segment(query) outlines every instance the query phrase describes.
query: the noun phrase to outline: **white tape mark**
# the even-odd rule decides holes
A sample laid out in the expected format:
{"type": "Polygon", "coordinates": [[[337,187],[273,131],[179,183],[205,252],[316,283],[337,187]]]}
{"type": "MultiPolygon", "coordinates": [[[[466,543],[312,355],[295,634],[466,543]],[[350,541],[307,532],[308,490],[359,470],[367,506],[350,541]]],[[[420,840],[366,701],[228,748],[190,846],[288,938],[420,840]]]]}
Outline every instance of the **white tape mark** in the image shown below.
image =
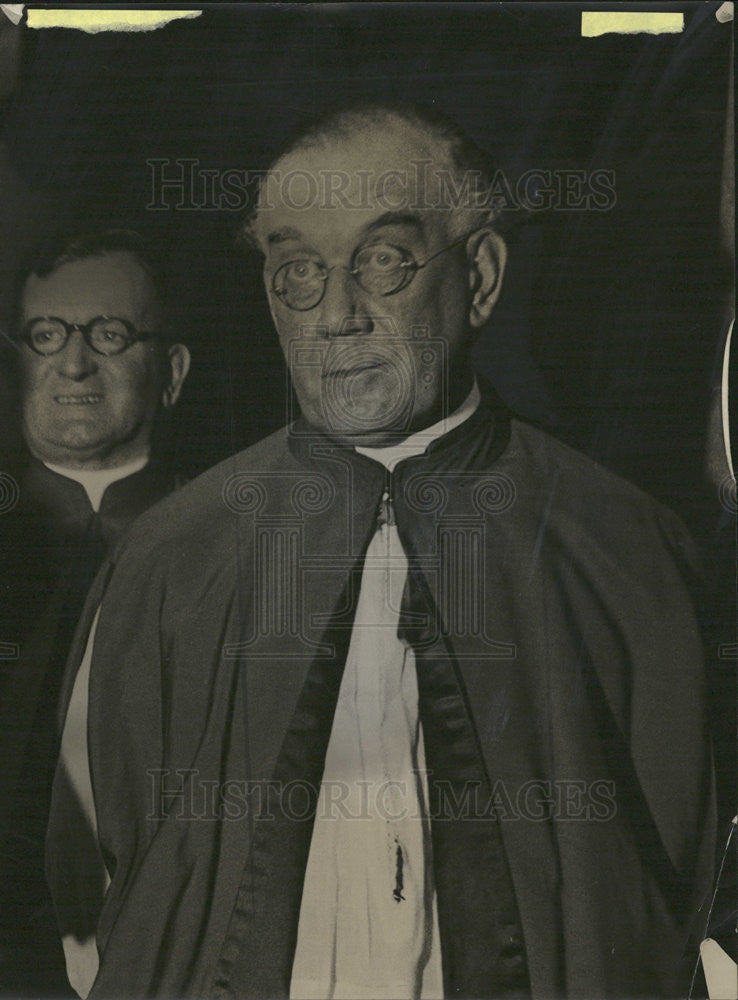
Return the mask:
{"type": "Polygon", "coordinates": [[[734,11],[734,6],[732,2],[723,2],[715,14],[717,20],[721,23],[728,23],[733,21],[734,11]]]}
{"type": "Polygon", "coordinates": [[[609,33],[681,33],[684,28],[684,15],[680,13],[664,12],[597,11],[583,11],[581,22],[581,37],[596,37],[609,33]]]}
{"type": "Polygon", "coordinates": [[[202,12],[198,10],[119,10],[115,9],[97,10],[31,9],[28,13],[27,23],[30,28],[70,28],[92,33],[107,31],[148,31],[161,27],[176,19],[199,17],[202,12]]]}
{"type": "Polygon", "coordinates": [[[19,24],[22,18],[25,4],[0,4],[0,9],[8,18],[15,25],[19,24]]]}

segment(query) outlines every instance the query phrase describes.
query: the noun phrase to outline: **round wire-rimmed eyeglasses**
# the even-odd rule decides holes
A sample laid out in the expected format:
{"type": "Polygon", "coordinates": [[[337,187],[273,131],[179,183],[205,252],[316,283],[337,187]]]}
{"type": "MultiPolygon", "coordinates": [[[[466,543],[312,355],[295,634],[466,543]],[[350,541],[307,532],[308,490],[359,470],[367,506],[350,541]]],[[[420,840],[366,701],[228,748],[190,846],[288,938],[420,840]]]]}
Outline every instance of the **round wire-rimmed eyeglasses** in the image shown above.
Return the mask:
{"type": "Polygon", "coordinates": [[[378,243],[361,246],[353,253],[349,266],[337,264],[331,267],[308,257],[291,260],[284,263],[274,272],[271,281],[272,291],[287,307],[295,311],[307,311],[316,307],[323,299],[329,274],[333,269],[340,268],[347,270],[361,288],[371,295],[386,297],[396,294],[408,287],[419,270],[425,267],[436,258],[467,240],[471,234],[467,233],[450,244],[438,250],[419,263],[411,252],[399,246],[389,243],[378,243]]]}

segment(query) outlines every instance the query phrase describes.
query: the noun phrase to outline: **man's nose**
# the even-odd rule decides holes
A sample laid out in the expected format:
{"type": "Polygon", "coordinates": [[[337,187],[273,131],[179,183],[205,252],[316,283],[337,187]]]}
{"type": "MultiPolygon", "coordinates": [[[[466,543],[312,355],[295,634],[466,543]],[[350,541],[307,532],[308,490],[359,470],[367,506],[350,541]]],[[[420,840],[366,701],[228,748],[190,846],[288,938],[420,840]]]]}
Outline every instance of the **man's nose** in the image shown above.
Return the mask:
{"type": "Polygon", "coordinates": [[[79,381],[97,372],[98,368],[95,352],[87,344],[79,330],[73,330],[70,335],[63,349],[54,356],[57,370],[61,374],[72,380],[79,381]]]}
{"type": "Polygon", "coordinates": [[[360,288],[348,269],[343,267],[334,267],[328,273],[322,307],[322,323],[329,337],[366,335],[374,330],[374,322],[362,304],[363,296],[360,288]]]}

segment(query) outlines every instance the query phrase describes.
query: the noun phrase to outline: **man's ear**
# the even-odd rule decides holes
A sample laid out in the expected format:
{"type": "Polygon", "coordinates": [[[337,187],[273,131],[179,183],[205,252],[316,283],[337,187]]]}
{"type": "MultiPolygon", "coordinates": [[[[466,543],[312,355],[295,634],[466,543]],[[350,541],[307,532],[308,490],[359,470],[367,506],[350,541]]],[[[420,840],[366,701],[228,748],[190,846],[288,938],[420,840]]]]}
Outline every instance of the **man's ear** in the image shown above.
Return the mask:
{"type": "Polygon", "coordinates": [[[169,366],[169,377],[162,393],[162,404],[164,408],[171,408],[176,403],[189,370],[191,361],[190,350],[184,344],[173,344],[167,350],[167,354],[169,366]]]}
{"type": "Polygon", "coordinates": [[[472,297],[470,307],[470,325],[475,328],[481,327],[489,318],[500,294],[504,270],[507,258],[507,248],[501,236],[493,228],[484,228],[471,235],[466,245],[469,267],[469,286],[472,297]]]}

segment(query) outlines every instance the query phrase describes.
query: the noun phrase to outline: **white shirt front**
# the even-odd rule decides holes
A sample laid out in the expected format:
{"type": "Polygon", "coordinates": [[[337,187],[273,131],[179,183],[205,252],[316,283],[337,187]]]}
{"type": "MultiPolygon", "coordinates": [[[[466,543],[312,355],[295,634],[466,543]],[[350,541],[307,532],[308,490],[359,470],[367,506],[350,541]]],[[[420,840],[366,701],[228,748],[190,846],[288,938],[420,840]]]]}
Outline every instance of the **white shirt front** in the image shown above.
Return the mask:
{"type": "MultiPolygon", "coordinates": [[[[427,780],[414,651],[398,634],[400,610],[409,568],[385,495],[385,512],[367,550],[349,649],[327,751],[304,885],[290,993],[292,1000],[433,1000],[444,996],[439,928],[433,879],[427,780]]],[[[432,441],[464,421],[475,411],[480,399],[477,385],[454,415],[390,448],[356,448],[392,470],[400,460],[423,452],[432,441]]]]}

